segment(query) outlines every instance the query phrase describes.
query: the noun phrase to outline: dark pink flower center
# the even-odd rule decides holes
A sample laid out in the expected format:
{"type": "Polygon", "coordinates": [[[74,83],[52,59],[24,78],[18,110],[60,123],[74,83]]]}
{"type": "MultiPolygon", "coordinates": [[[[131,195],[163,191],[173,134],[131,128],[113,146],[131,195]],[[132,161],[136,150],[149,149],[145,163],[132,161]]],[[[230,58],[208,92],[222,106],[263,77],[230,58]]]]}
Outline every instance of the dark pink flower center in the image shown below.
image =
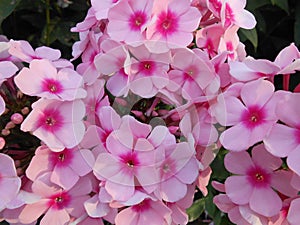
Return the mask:
{"type": "Polygon", "coordinates": [[[205,47],[210,55],[212,55],[214,52],[214,46],[211,38],[208,38],[206,42],[205,47]]]}
{"type": "Polygon", "coordinates": [[[66,166],[70,165],[74,156],[73,153],[74,150],[66,149],[62,150],[64,151],[58,152],[52,152],[50,157],[50,161],[53,166],[65,167],[66,166]]]}
{"type": "Polygon", "coordinates": [[[151,61],[142,61],[141,63],[140,61],[139,67],[139,71],[146,75],[152,75],[152,74],[155,69],[155,66],[156,68],[155,62],[151,61]]]}
{"type": "Polygon", "coordinates": [[[234,14],[232,9],[231,8],[227,2],[225,5],[225,27],[231,26],[230,25],[234,22],[235,22],[234,14]]]}
{"type": "Polygon", "coordinates": [[[58,130],[62,127],[63,123],[63,118],[60,113],[56,110],[48,109],[46,109],[38,120],[37,125],[37,127],[41,127],[50,132],[54,132],[58,130]]]}
{"type": "Polygon", "coordinates": [[[145,211],[149,209],[150,209],[150,200],[148,199],[143,200],[141,203],[140,203],[136,205],[132,206],[132,210],[135,212],[140,213],[145,211]]]}
{"type": "Polygon", "coordinates": [[[137,154],[133,153],[135,152],[130,152],[130,153],[123,155],[120,157],[122,162],[129,168],[134,168],[134,167],[139,165],[140,164],[138,159],[137,154]]]}
{"type": "Polygon", "coordinates": [[[140,31],[142,26],[144,25],[146,21],[146,17],[145,13],[141,11],[138,11],[136,12],[130,17],[129,22],[130,28],[135,31],[140,31]]]}
{"type": "Polygon", "coordinates": [[[178,19],[176,14],[171,11],[168,10],[167,12],[162,12],[159,14],[157,23],[156,28],[158,31],[159,32],[164,36],[170,35],[177,31],[178,27],[178,19]]]}
{"type": "Polygon", "coordinates": [[[42,83],[42,90],[48,92],[55,94],[61,93],[63,91],[63,87],[57,80],[51,79],[45,79],[42,83]]]}
{"type": "Polygon", "coordinates": [[[71,196],[66,192],[60,192],[62,193],[58,193],[51,196],[49,201],[48,204],[51,208],[56,210],[60,210],[64,208],[68,207],[68,204],[69,206],[71,200],[71,196]]]}
{"type": "Polygon", "coordinates": [[[191,66],[185,69],[185,79],[191,79],[193,80],[198,73],[198,70],[196,66],[191,66]]]}
{"type": "Polygon", "coordinates": [[[271,179],[270,174],[266,171],[263,169],[259,167],[256,167],[249,169],[247,172],[248,181],[254,186],[259,188],[260,187],[266,187],[270,185],[271,179]]]}
{"type": "Polygon", "coordinates": [[[251,129],[263,123],[265,118],[265,114],[263,109],[259,109],[259,107],[257,106],[254,106],[250,107],[246,110],[243,112],[242,116],[242,120],[246,126],[247,128],[251,129]]]}

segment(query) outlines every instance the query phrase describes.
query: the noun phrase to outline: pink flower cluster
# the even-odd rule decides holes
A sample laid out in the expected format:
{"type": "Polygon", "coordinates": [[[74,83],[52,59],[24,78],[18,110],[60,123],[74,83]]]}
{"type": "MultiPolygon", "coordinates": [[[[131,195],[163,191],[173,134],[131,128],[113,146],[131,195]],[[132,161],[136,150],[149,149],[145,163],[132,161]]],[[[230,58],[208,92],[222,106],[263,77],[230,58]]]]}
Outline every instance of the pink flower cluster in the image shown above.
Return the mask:
{"type": "MultiPolygon", "coordinates": [[[[222,193],[214,197],[214,202],[220,210],[228,214],[230,220],[239,225],[273,225],[286,224],[297,225],[299,221],[300,198],[298,194],[300,190],[300,146],[299,93],[288,91],[288,87],[275,91],[274,76],[283,75],[285,80],[300,69],[300,54],[294,43],[281,51],[273,62],[248,56],[237,34],[239,28],[251,29],[257,24],[252,14],[245,10],[246,0],[101,0],[91,0],[92,5],[84,21],[77,24],[71,31],[79,33],[80,40],[73,45],[73,60],[61,59],[60,51],[47,47],[32,48],[28,42],[12,40],[0,42],[0,84],[5,81],[13,82],[23,94],[37,98],[26,118],[11,117],[23,132],[29,132],[41,141],[23,174],[17,174],[13,159],[7,155],[0,153],[0,218],[12,224],[35,224],[38,219],[41,225],[55,224],[102,225],[104,220],[117,225],[185,225],[189,220],[186,210],[192,205],[195,193],[200,191],[205,196],[212,171],[210,165],[221,146],[229,151],[225,157],[225,167],[231,174],[224,183],[212,182],[215,189],[222,193]],[[75,69],[71,61],[80,58],[80,63],[75,69]]],[[[0,114],[5,112],[5,102],[0,98],[0,114]]]]}

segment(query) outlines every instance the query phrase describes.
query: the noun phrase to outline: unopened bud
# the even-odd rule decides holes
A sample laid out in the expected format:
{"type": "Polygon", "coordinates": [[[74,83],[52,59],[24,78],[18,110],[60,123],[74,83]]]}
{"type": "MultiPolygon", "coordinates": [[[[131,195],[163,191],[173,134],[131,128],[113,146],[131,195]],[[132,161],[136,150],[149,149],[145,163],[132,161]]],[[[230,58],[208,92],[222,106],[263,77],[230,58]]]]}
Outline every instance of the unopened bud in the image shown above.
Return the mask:
{"type": "Polygon", "coordinates": [[[14,113],[11,117],[11,121],[16,124],[19,124],[23,122],[23,116],[19,113],[14,113]]]}

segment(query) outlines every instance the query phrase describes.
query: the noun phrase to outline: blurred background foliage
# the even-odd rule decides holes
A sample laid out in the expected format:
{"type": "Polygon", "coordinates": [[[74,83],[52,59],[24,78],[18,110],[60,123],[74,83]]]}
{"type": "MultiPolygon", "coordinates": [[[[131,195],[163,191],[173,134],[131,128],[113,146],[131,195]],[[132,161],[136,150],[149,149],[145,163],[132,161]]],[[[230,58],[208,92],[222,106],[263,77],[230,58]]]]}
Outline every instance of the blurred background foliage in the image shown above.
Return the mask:
{"type": "MultiPolygon", "coordinates": [[[[72,45],[78,38],[78,34],[70,32],[70,28],[83,20],[90,5],[89,0],[0,0],[0,34],[4,35],[9,39],[29,41],[34,48],[44,45],[62,50],[62,58],[71,59],[72,45]]],[[[247,0],[247,9],[253,13],[257,20],[257,26],[252,30],[239,29],[239,35],[241,40],[246,46],[247,53],[255,58],[263,58],[273,60],[281,49],[287,46],[293,41],[299,49],[300,43],[300,0],[247,0]]],[[[218,193],[209,185],[209,195],[203,198],[200,192],[196,193],[194,205],[188,211],[190,218],[190,225],[210,224],[213,220],[215,225],[231,225],[226,216],[220,212],[212,202],[213,196],[218,193]]],[[[226,150],[221,150],[214,161],[211,166],[213,171],[211,179],[223,182],[228,175],[223,164],[223,159],[226,153],[226,150]]],[[[291,76],[291,91],[299,82],[299,76],[291,76]]],[[[277,88],[280,88],[280,76],[277,88]]],[[[4,221],[0,225],[6,224],[4,221]]]]}

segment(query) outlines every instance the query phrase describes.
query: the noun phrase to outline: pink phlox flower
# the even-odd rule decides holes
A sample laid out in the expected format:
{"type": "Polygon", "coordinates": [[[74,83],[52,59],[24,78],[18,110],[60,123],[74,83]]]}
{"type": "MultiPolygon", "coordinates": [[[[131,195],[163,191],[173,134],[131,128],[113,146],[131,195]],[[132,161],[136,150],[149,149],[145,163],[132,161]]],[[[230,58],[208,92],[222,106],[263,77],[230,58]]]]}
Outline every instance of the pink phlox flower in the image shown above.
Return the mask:
{"type": "Polygon", "coordinates": [[[72,148],[79,144],[82,139],[85,132],[85,127],[83,122],[83,118],[85,114],[85,105],[81,100],[77,100],[69,102],[64,102],[53,100],[40,99],[32,104],[33,111],[28,115],[21,125],[21,130],[25,132],[27,131],[31,131],[33,135],[41,139],[51,150],[59,152],[66,148],[72,148]]]}
{"type": "Polygon", "coordinates": [[[247,0],[222,0],[222,5],[220,13],[220,16],[222,24],[226,28],[232,25],[236,25],[242,28],[246,29],[250,29],[254,28],[256,24],[256,20],[253,14],[248,11],[244,9],[246,5],[247,0]]]}
{"type": "Polygon", "coordinates": [[[87,175],[88,173],[92,171],[91,165],[93,165],[95,160],[93,155],[91,151],[86,149],[65,149],[59,152],[52,152],[49,148],[45,146],[40,146],[36,151],[35,155],[32,159],[26,171],[26,176],[34,182],[42,173],[51,172],[50,181],[66,189],[70,189],[76,184],[80,177],[87,175]]]}
{"type": "Polygon", "coordinates": [[[223,35],[225,31],[221,24],[214,24],[209,26],[208,26],[201,29],[197,31],[196,36],[196,41],[197,47],[201,48],[202,49],[208,53],[210,57],[213,57],[217,55],[218,53],[218,49],[220,41],[220,39],[223,35]]]}
{"type": "Polygon", "coordinates": [[[51,62],[47,60],[43,59],[41,60],[35,60],[31,61],[29,68],[24,67],[14,79],[15,83],[22,92],[28,95],[41,97],[49,99],[55,99],[65,101],[65,100],[70,101],[75,99],[82,98],[86,97],[86,92],[83,88],[83,80],[81,76],[75,71],[69,68],[64,68],[58,71],[51,62]]]}
{"type": "Polygon", "coordinates": [[[0,212],[6,208],[10,202],[16,198],[20,190],[21,186],[21,180],[17,175],[17,174],[13,159],[9,156],[5,154],[1,153],[0,154],[0,200],[1,198],[0,205],[0,212]]]}
{"type": "Polygon", "coordinates": [[[168,202],[175,202],[183,198],[187,193],[187,188],[188,184],[192,184],[198,176],[199,170],[201,166],[197,160],[195,156],[195,150],[192,144],[185,142],[176,144],[174,150],[168,149],[164,153],[164,149],[159,149],[163,152],[159,154],[165,154],[162,158],[161,162],[157,165],[159,166],[160,182],[158,188],[155,193],[158,198],[168,202]]]}
{"type": "Polygon", "coordinates": [[[86,122],[90,122],[88,123],[93,124],[99,125],[99,119],[97,118],[97,114],[98,114],[101,107],[105,106],[109,106],[110,104],[107,96],[105,95],[104,90],[105,81],[100,79],[98,79],[90,86],[86,86],[87,96],[84,100],[83,100],[86,106],[86,122]]]}
{"type": "Polygon", "coordinates": [[[283,96],[280,102],[280,99],[276,108],[276,113],[280,121],[285,124],[279,123],[275,124],[266,138],[265,136],[264,142],[268,151],[272,154],[279,157],[287,157],[287,163],[290,169],[291,169],[300,176],[300,169],[298,161],[299,160],[300,142],[300,127],[299,118],[300,108],[298,103],[299,99],[300,93],[294,93],[282,91],[283,96]]]}
{"type": "Polygon", "coordinates": [[[147,40],[145,44],[151,52],[165,52],[171,49],[185,47],[191,43],[193,39],[193,32],[198,28],[201,18],[201,14],[197,8],[191,6],[190,0],[186,0],[178,1],[173,0],[169,1],[156,1],[153,8],[153,13],[152,20],[147,28],[146,35],[147,40]]]}
{"type": "Polygon", "coordinates": [[[107,26],[107,32],[112,39],[118,41],[124,42],[130,45],[134,46],[142,44],[142,41],[145,40],[146,33],[145,30],[150,21],[151,17],[152,9],[154,1],[146,0],[147,1],[133,0],[127,1],[121,1],[108,11],[108,18],[109,22],[107,26]]]}
{"type": "Polygon", "coordinates": [[[261,78],[271,78],[279,72],[280,68],[274,63],[268,60],[262,59],[255,59],[249,56],[242,61],[229,61],[230,73],[230,75],[234,78],[239,81],[245,82],[258,79],[261,78]]]}
{"type": "Polygon", "coordinates": [[[114,200],[121,201],[126,201],[133,195],[136,187],[141,187],[146,190],[146,192],[150,193],[155,189],[158,182],[158,173],[155,167],[155,159],[156,155],[154,150],[155,146],[155,141],[159,141],[162,142],[160,137],[156,136],[159,135],[154,129],[155,136],[150,134],[151,130],[151,126],[139,122],[130,116],[124,116],[122,119],[122,123],[119,129],[115,130],[108,135],[106,142],[107,153],[99,154],[94,167],[94,173],[98,179],[106,181],[105,184],[105,188],[109,194],[113,197],[114,200]]]}
{"type": "Polygon", "coordinates": [[[104,52],[103,54],[98,54],[95,58],[94,62],[98,72],[99,73],[109,78],[106,84],[106,88],[116,97],[121,96],[127,96],[129,89],[129,80],[128,67],[130,63],[129,60],[130,58],[129,53],[125,46],[119,43],[109,39],[105,40],[101,43],[101,47],[104,52]]]}
{"type": "Polygon", "coordinates": [[[228,177],[225,182],[225,189],[228,196],[234,203],[240,205],[249,204],[250,208],[257,213],[269,217],[278,214],[282,206],[282,200],[273,189],[277,190],[278,179],[274,179],[274,171],[281,167],[282,162],[280,158],[275,157],[266,151],[263,144],[254,147],[252,151],[252,159],[246,151],[240,152],[231,152],[226,155],[224,161],[226,169],[230,172],[237,175],[228,177]]]}
{"type": "Polygon", "coordinates": [[[166,225],[170,224],[171,220],[171,211],[163,202],[159,201],[152,200],[149,198],[145,198],[143,201],[133,206],[124,209],[120,212],[117,214],[116,219],[115,221],[116,225],[144,225],[146,220],[148,225],[156,225],[160,224],[162,225],[166,225]]]}
{"type": "Polygon", "coordinates": [[[158,93],[160,89],[164,88],[169,82],[169,77],[167,73],[169,69],[169,64],[171,60],[170,52],[166,53],[157,54],[149,52],[147,48],[143,45],[135,48],[130,48],[129,50],[132,55],[130,59],[130,85],[130,90],[134,93],[142,97],[146,98],[150,98],[154,96],[158,93]]]}
{"type": "Polygon", "coordinates": [[[205,95],[206,89],[216,77],[214,71],[212,64],[209,63],[200,58],[195,51],[180,49],[174,54],[171,66],[173,69],[168,72],[170,80],[170,84],[166,87],[172,91],[180,90],[184,98],[188,100],[192,100],[200,96],[205,95]]]}
{"type": "Polygon", "coordinates": [[[263,140],[277,120],[277,117],[275,113],[275,108],[277,104],[277,100],[281,97],[279,93],[274,93],[274,87],[272,83],[262,79],[252,81],[245,84],[238,84],[234,86],[240,91],[240,97],[221,94],[218,97],[216,105],[210,107],[219,123],[224,126],[232,126],[221,133],[220,140],[221,144],[227,149],[234,151],[241,151],[247,149],[256,143],[263,140]]]}
{"type": "Polygon", "coordinates": [[[91,183],[89,179],[81,178],[72,189],[64,189],[61,187],[52,183],[50,180],[51,173],[45,173],[33,182],[32,187],[32,192],[40,196],[39,200],[31,204],[28,204],[24,207],[19,216],[20,222],[25,224],[35,222],[43,213],[44,215],[41,221],[41,225],[54,224],[68,224],[72,216],[77,218],[85,213],[83,203],[87,200],[92,189],[91,183]]]}

